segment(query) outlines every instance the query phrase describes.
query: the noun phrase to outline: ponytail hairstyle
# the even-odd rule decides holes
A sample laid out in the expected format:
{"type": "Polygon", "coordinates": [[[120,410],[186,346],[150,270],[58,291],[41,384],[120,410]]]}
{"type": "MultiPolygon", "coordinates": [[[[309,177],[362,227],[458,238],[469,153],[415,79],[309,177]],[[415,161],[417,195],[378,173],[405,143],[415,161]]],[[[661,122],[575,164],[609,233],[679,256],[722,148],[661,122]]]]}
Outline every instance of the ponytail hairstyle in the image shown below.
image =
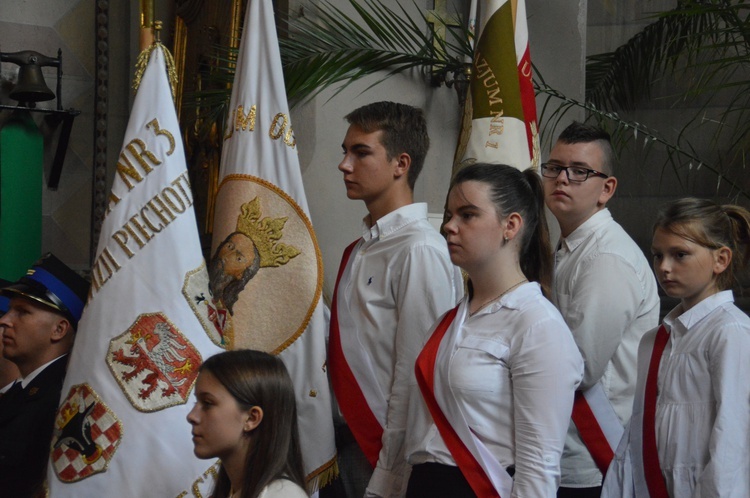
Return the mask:
{"type": "MultiPolygon", "coordinates": [[[[243,410],[250,410],[254,405],[263,409],[263,418],[258,426],[244,436],[254,438],[246,458],[243,483],[235,483],[241,490],[240,498],[257,498],[268,484],[277,479],[287,479],[305,488],[304,476],[298,430],[295,396],[291,379],[281,359],[263,352],[251,350],[225,351],[208,358],[200,368],[200,372],[210,372],[227,390],[243,410]]],[[[213,494],[214,498],[226,498],[230,496],[231,482],[222,464],[213,494]]]]}
{"type": "Polygon", "coordinates": [[[490,197],[495,206],[498,217],[502,219],[515,212],[519,213],[525,223],[520,234],[521,238],[519,259],[521,270],[528,279],[539,283],[545,296],[550,296],[553,268],[552,253],[545,213],[543,187],[539,176],[535,169],[530,168],[522,172],[508,165],[476,163],[460,170],[453,178],[450,188],[467,181],[475,181],[484,183],[490,186],[490,197]]]}
{"type": "Polygon", "coordinates": [[[684,198],[668,203],[658,212],[654,230],[660,228],[692,242],[712,250],[727,246],[732,252],[731,262],[727,269],[715,278],[719,290],[732,289],[738,275],[746,268],[750,257],[750,212],[744,208],[736,205],[719,205],[707,199],[691,198],[684,198]]]}

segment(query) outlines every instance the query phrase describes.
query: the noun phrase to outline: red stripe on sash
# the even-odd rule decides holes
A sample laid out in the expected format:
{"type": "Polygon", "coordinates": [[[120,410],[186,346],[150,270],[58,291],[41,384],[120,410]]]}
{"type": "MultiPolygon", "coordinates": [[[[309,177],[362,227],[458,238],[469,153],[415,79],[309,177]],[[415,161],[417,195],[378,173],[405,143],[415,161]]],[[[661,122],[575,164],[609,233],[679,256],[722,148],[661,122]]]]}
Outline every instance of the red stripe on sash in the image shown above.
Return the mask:
{"type": "Polygon", "coordinates": [[[500,497],[486,473],[474,456],[459,437],[442,411],[434,395],[434,376],[436,359],[440,344],[444,336],[457,313],[458,307],[449,311],[437,327],[420,354],[415,365],[415,374],[421,392],[432,417],[445,443],[463,474],[466,478],[476,495],[483,498],[500,497]]]}
{"type": "Polygon", "coordinates": [[[572,419],[575,424],[581,438],[601,473],[605,475],[612,459],[614,458],[614,453],[604,433],[601,428],[582,391],[576,391],[574,401],[572,415],[572,419]]]}
{"type": "Polygon", "coordinates": [[[332,299],[328,359],[331,383],[341,411],[354,437],[373,468],[376,466],[382,445],[383,428],[371,410],[347,361],[342,348],[337,313],[337,295],[339,283],[352,252],[359,239],[348,246],[344,251],[339,269],[332,299]]]}
{"type": "Polygon", "coordinates": [[[652,352],[645,386],[643,420],[643,463],[646,482],[651,498],[669,498],[659,461],[655,430],[655,421],[657,390],[657,380],[661,358],[669,338],[666,328],[662,325],[657,332],[652,352]]]}

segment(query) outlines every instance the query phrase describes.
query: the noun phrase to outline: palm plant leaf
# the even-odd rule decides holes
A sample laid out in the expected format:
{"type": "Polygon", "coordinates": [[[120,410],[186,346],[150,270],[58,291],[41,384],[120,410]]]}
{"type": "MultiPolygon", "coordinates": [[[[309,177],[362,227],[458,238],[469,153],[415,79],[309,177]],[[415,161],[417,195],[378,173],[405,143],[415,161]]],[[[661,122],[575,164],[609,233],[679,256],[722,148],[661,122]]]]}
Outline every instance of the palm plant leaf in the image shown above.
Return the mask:
{"type": "Polygon", "coordinates": [[[382,77],[370,85],[368,89],[393,75],[413,69],[433,68],[434,70],[453,71],[461,68],[466,56],[470,57],[472,52],[467,28],[449,27],[445,38],[435,36],[435,27],[420,13],[422,22],[418,23],[401,4],[396,11],[374,0],[348,0],[361,21],[355,20],[341,9],[326,1],[314,8],[315,18],[303,17],[290,21],[287,34],[280,41],[288,98],[293,101],[307,100],[331,85],[340,84],[336,94],[352,83],[372,74],[382,73],[382,77]]]}
{"type": "MultiPolygon", "coordinates": [[[[728,185],[735,194],[750,199],[750,195],[736,182],[726,176],[720,166],[712,166],[700,157],[685,136],[688,126],[700,125],[702,119],[699,111],[673,141],[665,138],[642,123],[627,121],[616,110],[629,110],[650,97],[653,85],[667,74],[685,74],[689,83],[676,98],[691,99],[720,90],[734,91],[724,116],[744,125],[747,131],[735,133],[731,142],[743,159],[750,137],[750,121],[744,118],[750,108],[750,97],[747,67],[750,55],[750,27],[746,0],[738,0],[733,4],[727,0],[679,0],[676,9],[658,15],[656,21],[614,52],[588,58],[586,102],[571,99],[548,86],[535,67],[534,86],[542,101],[539,118],[545,136],[549,139],[568,111],[581,107],[591,119],[610,131],[618,148],[637,142],[646,153],[658,144],[667,152],[667,162],[677,174],[686,162],[689,168],[706,168],[716,175],[718,185],[728,185]]],[[[288,98],[292,105],[307,101],[329,87],[338,85],[335,95],[354,82],[375,74],[381,75],[363,91],[396,74],[412,70],[442,73],[459,72],[473,55],[472,36],[467,28],[452,26],[446,21],[446,37],[436,36],[436,28],[416,6],[420,16],[412,16],[401,4],[394,10],[375,0],[349,0],[351,15],[326,0],[315,6],[305,6],[306,15],[290,19],[279,40],[288,98]]],[[[205,124],[224,122],[237,53],[229,49],[217,49],[217,62],[208,75],[214,82],[207,87],[220,89],[197,92],[198,105],[209,114],[201,116],[205,124]]],[[[660,172],[663,176],[670,170],[666,167],[660,172]]]]}
{"type": "Polygon", "coordinates": [[[750,6],[745,0],[731,2],[727,0],[679,1],[675,9],[659,14],[659,18],[615,51],[590,57],[587,64],[587,100],[602,108],[633,110],[636,105],[649,99],[653,86],[670,74],[679,82],[679,91],[671,96],[675,106],[687,102],[697,106],[696,116],[702,115],[717,98],[728,99],[730,105],[722,104],[726,110],[719,119],[723,124],[713,138],[728,131],[730,147],[734,149],[750,137],[750,122],[747,115],[750,110],[750,6]]]}
{"type": "MultiPolygon", "coordinates": [[[[624,119],[616,111],[601,109],[591,102],[583,102],[570,98],[546,84],[542,76],[535,67],[534,84],[536,95],[542,98],[543,103],[539,111],[539,121],[542,127],[543,134],[549,142],[558,134],[556,130],[570,110],[583,109],[590,120],[609,132],[615,149],[620,150],[637,143],[641,145],[646,156],[656,144],[666,152],[667,160],[660,173],[659,184],[663,180],[670,169],[683,190],[688,190],[681,175],[682,170],[705,168],[715,176],[717,181],[716,189],[717,193],[722,185],[728,188],[728,197],[741,198],[750,201],[750,194],[741,183],[725,173],[721,168],[702,158],[689,141],[682,136],[683,130],[676,140],[666,139],[656,130],[650,128],[645,124],[624,119]]],[[[548,149],[553,144],[547,143],[548,149]]]]}
{"type": "Polygon", "coordinates": [[[653,85],[663,79],[665,73],[679,73],[694,72],[698,76],[685,79],[688,84],[684,95],[711,92],[732,84],[727,80],[712,88],[705,83],[722,75],[722,70],[728,69],[732,71],[737,65],[750,63],[750,25],[747,17],[743,18],[739,15],[749,7],[742,0],[733,5],[728,0],[679,1],[675,9],[659,14],[658,19],[613,52],[589,56],[587,63],[587,78],[586,99],[598,106],[616,109],[631,110],[639,103],[649,99],[653,85]]]}

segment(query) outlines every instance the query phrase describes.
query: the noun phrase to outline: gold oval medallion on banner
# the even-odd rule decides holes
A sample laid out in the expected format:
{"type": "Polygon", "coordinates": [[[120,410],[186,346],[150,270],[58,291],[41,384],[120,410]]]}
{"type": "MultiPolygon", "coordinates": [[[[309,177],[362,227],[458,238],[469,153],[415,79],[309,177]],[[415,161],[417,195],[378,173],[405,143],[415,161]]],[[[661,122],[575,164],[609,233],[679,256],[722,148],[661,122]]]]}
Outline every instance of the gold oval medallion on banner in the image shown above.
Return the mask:
{"type": "Polygon", "coordinates": [[[221,183],[217,197],[214,220],[213,245],[209,264],[210,286],[214,303],[230,313],[233,326],[232,349],[250,348],[277,354],[293,343],[305,329],[320,298],[323,280],[322,258],[310,221],[304,212],[289,195],[272,183],[250,175],[228,175],[221,183]]]}

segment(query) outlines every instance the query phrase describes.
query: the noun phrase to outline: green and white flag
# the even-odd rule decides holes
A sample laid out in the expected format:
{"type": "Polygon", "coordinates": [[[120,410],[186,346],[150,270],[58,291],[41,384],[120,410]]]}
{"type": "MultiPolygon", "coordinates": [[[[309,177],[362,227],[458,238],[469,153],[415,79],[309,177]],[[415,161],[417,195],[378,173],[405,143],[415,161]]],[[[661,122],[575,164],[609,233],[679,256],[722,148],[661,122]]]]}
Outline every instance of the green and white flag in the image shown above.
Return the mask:
{"type": "Polygon", "coordinates": [[[521,170],[538,166],[540,156],[535,98],[532,81],[532,70],[529,48],[525,0],[490,0],[478,2],[476,17],[479,21],[478,34],[475,45],[470,88],[465,107],[462,127],[454,163],[454,172],[468,164],[479,162],[511,165],[521,170]]]}

